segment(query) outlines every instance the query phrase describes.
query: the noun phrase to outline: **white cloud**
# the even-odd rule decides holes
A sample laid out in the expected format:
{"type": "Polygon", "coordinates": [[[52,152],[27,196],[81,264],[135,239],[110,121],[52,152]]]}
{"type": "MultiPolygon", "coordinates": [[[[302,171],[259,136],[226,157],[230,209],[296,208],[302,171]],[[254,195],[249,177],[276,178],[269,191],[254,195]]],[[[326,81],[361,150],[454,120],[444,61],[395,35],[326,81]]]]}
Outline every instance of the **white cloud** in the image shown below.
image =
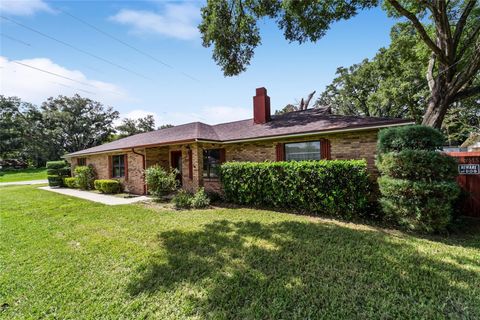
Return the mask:
{"type": "Polygon", "coordinates": [[[212,107],[202,107],[196,112],[162,112],[158,113],[141,109],[136,109],[122,114],[120,119],[127,118],[135,119],[142,118],[148,115],[154,115],[155,123],[157,127],[164,124],[169,124],[178,125],[197,121],[209,124],[215,124],[252,118],[252,111],[248,109],[244,108],[221,106],[216,106],[212,107]]]}
{"type": "Polygon", "coordinates": [[[132,27],[132,32],[140,34],[149,33],[158,34],[169,37],[184,40],[189,40],[198,38],[199,34],[197,27],[200,17],[200,11],[198,7],[189,3],[183,3],[179,4],[165,4],[161,13],[151,11],[123,9],[109,19],[111,20],[132,27]]]}
{"type": "Polygon", "coordinates": [[[2,0],[0,3],[0,12],[5,14],[18,15],[22,15],[26,16],[35,14],[37,12],[42,12],[40,11],[49,12],[53,12],[53,10],[47,3],[42,0],[14,0],[16,1],[8,0],[2,0]]]}
{"type": "Polygon", "coordinates": [[[89,79],[80,71],[76,70],[70,70],[59,65],[46,58],[39,58],[20,60],[9,60],[6,57],[0,56],[0,66],[1,70],[0,83],[0,94],[8,96],[17,96],[26,101],[38,104],[46,100],[49,96],[65,95],[70,96],[76,93],[81,95],[106,104],[113,103],[127,99],[127,95],[122,89],[111,83],[89,79]],[[36,68],[60,75],[65,78],[61,78],[32,68],[36,68]],[[64,79],[69,77],[71,80],[64,79]]]}

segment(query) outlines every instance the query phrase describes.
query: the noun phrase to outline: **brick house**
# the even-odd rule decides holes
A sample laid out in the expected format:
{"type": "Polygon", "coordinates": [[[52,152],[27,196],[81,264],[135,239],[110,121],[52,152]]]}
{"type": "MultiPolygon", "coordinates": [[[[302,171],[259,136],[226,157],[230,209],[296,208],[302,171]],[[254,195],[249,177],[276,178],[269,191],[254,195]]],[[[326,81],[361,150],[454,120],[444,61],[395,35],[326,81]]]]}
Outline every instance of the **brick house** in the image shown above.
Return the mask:
{"type": "Polygon", "coordinates": [[[219,190],[218,168],[223,161],[267,161],[337,159],[366,159],[370,171],[375,172],[374,163],[378,130],[387,127],[413,124],[407,120],[352,116],[331,115],[327,108],[292,112],[281,115],[270,115],[270,99],[265,88],[258,88],[253,99],[253,119],[244,120],[214,125],[196,122],[131,136],[98,146],[65,155],[73,168],[78,165],[92,165],[95,169],[98,179],[120,179],[126,191],[136,194],[145,194],[146,190],[143,174],[144,169],[156,164],[166,168],[173,167],[181,171],[178,178],[183,188],[193,191],[202,186],[209,191],[219,190]]]}

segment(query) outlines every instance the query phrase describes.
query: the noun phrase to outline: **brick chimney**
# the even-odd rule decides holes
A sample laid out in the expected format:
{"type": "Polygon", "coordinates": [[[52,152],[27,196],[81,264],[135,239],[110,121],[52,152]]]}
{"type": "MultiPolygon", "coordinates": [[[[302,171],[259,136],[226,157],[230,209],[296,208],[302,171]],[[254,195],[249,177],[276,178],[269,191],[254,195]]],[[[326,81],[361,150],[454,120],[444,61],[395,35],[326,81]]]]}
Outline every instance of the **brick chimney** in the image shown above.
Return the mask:
{"type": "Polygon", "coordinates": [[[262,124],[270,121],[270,98],[267,94],[267,90],[263,87],[256,89],[256,94],[253,98],[254,124],[262,124]]]}

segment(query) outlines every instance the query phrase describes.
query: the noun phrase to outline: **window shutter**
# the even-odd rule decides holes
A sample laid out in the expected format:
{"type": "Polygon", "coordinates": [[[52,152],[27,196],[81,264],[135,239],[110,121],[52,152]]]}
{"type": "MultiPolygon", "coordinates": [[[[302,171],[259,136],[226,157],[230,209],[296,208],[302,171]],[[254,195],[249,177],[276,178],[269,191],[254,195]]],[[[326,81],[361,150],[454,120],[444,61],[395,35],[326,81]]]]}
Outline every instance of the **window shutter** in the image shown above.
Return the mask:
{"type": "Polygon", "coordinates": [[[278,143],[276,146],[276,161],[285,161],[284,146],[284,144],[282,143],[278,143]]]}
{"type": "Polygon", "coordinates": [[[112,172],[113,168],[112,161],[112,156],[108,156],[108,162],[107,166],[108,174],[108,178],[111,179],[112,177],[112,172]]]}
{"type": "Polygon", "coordinates": [[[124,163],[125,177],[125,181],[128,181],[128,158],[126,153],[124,156],[124,163]]]}
{"type": "Polygon", "coordinates": [[[331,150],[330,140],[328,139],[321,139],[320,143],[321,147],[320,146],[321,159],[323,159],[330,160],[331,158],[330,150],[331,150]]]}
{"type": "Polygon", "coordinates": [[[193,164],[192,151],[190,148],[188,151],[188,169],[189,179],[192,180],[193,178],[193,164]]]}
{"type": "Polygon", "coordinates": [[[223,149],[219,149],[220,153],[220,163],[224,163],[226,160],[226,153],[225,149],[221,148],[223,149]]]}

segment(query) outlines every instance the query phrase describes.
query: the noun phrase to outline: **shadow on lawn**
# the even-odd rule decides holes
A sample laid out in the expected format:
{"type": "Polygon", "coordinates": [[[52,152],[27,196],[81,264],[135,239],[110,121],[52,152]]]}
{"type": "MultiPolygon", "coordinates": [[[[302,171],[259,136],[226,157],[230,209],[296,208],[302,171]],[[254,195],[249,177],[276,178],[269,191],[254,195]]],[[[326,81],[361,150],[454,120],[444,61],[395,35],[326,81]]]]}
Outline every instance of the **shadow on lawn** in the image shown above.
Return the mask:
{"type": "Polygon", "coordinates": [[[158,238],[161,246],[168,253],[151,257],[151,261],[137,271],[128,288],[130,294],[134,296],[142,293],[153,294],[158,290],[167,291],[184,290],[193,314],[208,318],[308,318],[327,317],[361,318],[374,316],[379,318],[406,317],[436,318],[441,317],[473,318],[480,316],[480,282],[478,273],[472,270],[479,262],[464,256],[447,253],[442,260],[421,252],[415,245],[416,240],[409,243],[402,238],[369,229],[359,230],[328,223],[286,222],[268,224],[219,220],[204,226],[203,230],[187,232],[172,231],[159,234],[158,238]]]}

